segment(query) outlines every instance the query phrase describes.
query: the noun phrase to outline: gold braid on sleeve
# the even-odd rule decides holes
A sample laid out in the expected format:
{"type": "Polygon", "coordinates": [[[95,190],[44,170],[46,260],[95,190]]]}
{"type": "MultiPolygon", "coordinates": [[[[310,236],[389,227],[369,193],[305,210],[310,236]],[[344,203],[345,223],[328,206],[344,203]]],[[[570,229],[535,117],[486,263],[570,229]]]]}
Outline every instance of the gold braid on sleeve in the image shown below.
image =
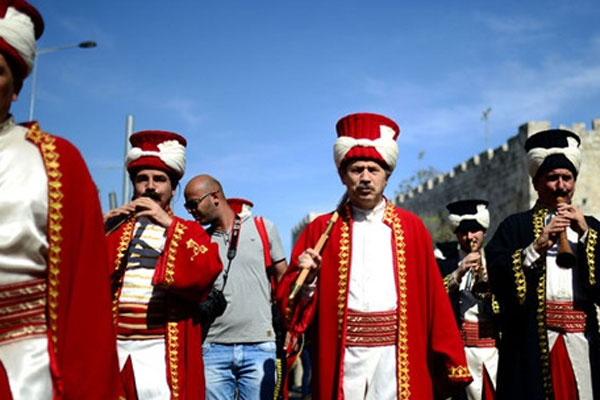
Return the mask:
{"type": "Polygon", "coordinates": [[[453,275],[454,274],[450,273],[443,278],[443,282],[446,290],[446,292],[450,292],[450,285],[453,280],[453,275]]]}
{"type": "Polygon", "coordinates": [[[595,229],[590,228],[588,232],[588,237],[585,251],[588,265],[589,273],[589,282],[591,286],[596,285],[595,266],[595,252],[597,243],[598,233],[595,229]]]}
{"type": "Polygon", "coordinates": [[[526,281],[525,276],[522,265],[522,249],[517,249],[512,256],[512,267],[514,274],[515,280],[516,294],[519,304],[524,304],[526,296],[526,281]]]}

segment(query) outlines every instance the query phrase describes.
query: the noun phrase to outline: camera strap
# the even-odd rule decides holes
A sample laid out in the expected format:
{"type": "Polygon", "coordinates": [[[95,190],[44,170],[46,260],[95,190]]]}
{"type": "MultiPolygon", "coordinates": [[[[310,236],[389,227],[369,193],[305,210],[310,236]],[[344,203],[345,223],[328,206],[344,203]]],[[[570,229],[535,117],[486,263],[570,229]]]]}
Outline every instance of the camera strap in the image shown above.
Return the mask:
{"type": "Polygon", "coordinates": [[[235,257],[237,252],[237,248],[241,229],[241,217],[236,213],[231,233],[229,239],[229,245],[227,253],[228,264],[226,269],[223,275],[223,283],[221,291],[223,291],[227,282],[228,277],[231,266],[232,261],[235,257]]]}

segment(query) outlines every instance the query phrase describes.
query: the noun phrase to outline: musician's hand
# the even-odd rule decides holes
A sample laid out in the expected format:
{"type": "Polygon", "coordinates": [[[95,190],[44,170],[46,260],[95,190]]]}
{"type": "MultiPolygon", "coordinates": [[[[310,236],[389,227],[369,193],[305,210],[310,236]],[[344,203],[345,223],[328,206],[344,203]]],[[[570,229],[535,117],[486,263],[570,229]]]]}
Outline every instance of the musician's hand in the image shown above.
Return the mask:
{"type": "Polygon", "coordinates": [[[581,236],[588,230],[588,226],[586,222],[583,214],[575,207],[571,204],[563,203],[558,203],[557,209],[558,215],[563,216],[569,219],[570,223],[570,227],[575,231],[581,236]]]}
{"type": "Polygon", "coordinates": [[[537,240],[533,244],[533,248],[538,254],[542,254],[556,243],[558,239],[558,235],[562,232],[571,224],[571,220],[565,216],[559,215],[553,217],[549,223],[543,228],[542,232],[537,240]]]}
{"type": "Polygon", "coordinates": [[[134,205],[136,211],[135,214],[135,218],[143,217],[147,217],[157,224],[167,228],[172,224],[173,218],[155,201],[148,197],[140,197],[129,203],[134,205]]]}
{"type": "Polygon", "coordinates": [[[473,252],[468,254],[467,254],[459,264],[455,272],[455,278],[458,283],[460,283],[463,277],[467,272],[470,268],[475,273],[477,272],[481,264],[481,256],[479,252],[473,252]]]}
{"type": "Polygon", "coordinates": [[[106,223],[106,221],[110,219],[121,215],[125,215],[130,216],[134,214],[135,212],[135,207],[131,202],[120,207],[107,211],[103,216],[103,222],[106,223]]]}
{"type": "Polygon", "coordinates": [[[309,273],[305,282],[310,283],[315,279],[317,271],[321,263],[322,259],[320,255],[314,249],[308,248],[299,256],[298,261],[298,268],[304,269],[308,269],[309,273]]]}

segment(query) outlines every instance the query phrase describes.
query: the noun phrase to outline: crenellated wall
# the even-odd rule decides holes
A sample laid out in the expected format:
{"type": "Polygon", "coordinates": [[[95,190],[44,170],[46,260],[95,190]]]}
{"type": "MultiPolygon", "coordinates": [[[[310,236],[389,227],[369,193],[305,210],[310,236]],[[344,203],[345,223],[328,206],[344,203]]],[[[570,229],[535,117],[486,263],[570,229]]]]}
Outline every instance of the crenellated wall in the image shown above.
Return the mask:
{"type": "MultiPolygon", "coordinates": [[[[523,145],[527,137],[539,131],[551,128],[548,121],[532,121],[520,126],[518,133],[497,149],[489,149],[457,165],[450,172],[442,174],[411,191],[401,194],[394,199],[396,204],[417,214],[425,221],[435,240],[441,240],[449,229],[446,223],[447,212],[444,206],[449,202],[469,198],[479,198],[488,200],[491,217],[491,225],[488,233],[492,235],[500,221],[510,214],[528,209],[535,203],[537,196],[528,174],[526,155],[523,145]]],[[[589,131],[583,123],[576,123],[570,126],[558,126],[575,131],[581,138],[582,164],[576,187],[574,202],[584,213],[600,217],[600,192],[598,175],[600,171],[600,119],[594,119],[589,131]]]]}

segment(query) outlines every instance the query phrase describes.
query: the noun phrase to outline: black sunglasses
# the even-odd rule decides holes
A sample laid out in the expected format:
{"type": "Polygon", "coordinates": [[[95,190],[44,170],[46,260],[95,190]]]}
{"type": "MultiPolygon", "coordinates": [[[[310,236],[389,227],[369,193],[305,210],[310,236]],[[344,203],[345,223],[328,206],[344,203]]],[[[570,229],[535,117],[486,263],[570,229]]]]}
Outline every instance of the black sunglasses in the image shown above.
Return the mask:
{"type": "Polygon", "coordinates": [[[198,205],[207,197],[213,194],[217,193],[217,191],[213,191],[205,194],[200,197],[200,198],[196,199],[192,199],[185,202],[184,205],[185,209],[189,212],[191,212],[197,209],[198,205]]]}

